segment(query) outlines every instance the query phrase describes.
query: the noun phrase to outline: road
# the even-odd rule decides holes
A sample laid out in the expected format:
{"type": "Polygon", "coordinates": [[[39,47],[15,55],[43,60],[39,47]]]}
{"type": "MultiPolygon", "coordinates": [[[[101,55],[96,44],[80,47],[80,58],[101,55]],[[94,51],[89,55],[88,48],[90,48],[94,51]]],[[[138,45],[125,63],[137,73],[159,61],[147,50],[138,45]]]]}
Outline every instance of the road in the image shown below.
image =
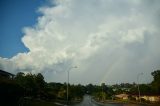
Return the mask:
{"type": "Polygon", "coordinates": [[[93,101],[92,100],[90,96],[86,95],[85,95],[82,102],[78,104],[77,104],[73,106],[145,106],[143,105],[129,104],[101,104],[101,105],[93,101]]]}
{"type": "Polygon", "coordinates": [[[97,105],[91,101],[91,97],[87,95],[85,95],[82,102],[74,106],[100,106],[98,105],[97,105]]]}

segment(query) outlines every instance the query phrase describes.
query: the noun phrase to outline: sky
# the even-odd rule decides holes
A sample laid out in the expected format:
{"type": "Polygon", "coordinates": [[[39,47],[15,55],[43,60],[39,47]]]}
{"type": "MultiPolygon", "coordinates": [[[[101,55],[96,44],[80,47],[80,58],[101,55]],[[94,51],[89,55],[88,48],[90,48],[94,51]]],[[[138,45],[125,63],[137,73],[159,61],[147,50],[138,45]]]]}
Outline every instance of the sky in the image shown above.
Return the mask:
{"type": "Polygon", "coordinates": [[[160,15],[160,0],[117,0],[119,1],[111,0],[29,0],[25,1],[17,0],[12,1],[10,0],[5,0],[0,2],[0,17],[2,17],[0,20],[0,67],[2,69],[15,74],[21,72],[41,73],[44,75],[46,82],[66,82],[67,78],[67,71],[70,71],[70,82],[76,84],[80,83],[85,84],[91,83],[96,84],[107,83],[105,84],[128,83],[137,82],[137,77],[140,73],[144,73],[139,78],[139,83],[150,83],[152,80],[151,72],[160,68],[160,51],[159,47],[160,43],[160,25],[159,21],[160,15]],[[79,68],[72,68],[76,66],[79,68]]]}
{"type": "Polygon", "coordinates": [[[22,36],[23,37],[22,29],[26,26],[32,26],[35,24],[36,24],[38,16],[40,16],[41,15],[37,12],[38,6],[41,6],[46,4],[44,0],[24,0],[26,1],[20,0],[13,0],[15,1],[9,0],[1,0],[0,3],[0,16],[1,18],[0,23],[1,21],[0,28],[0,37],[1,35],[0,44],[0,56],[3,57],[11,58],[12,57],[18,53],[21,52],[28,52],[28,49],[26,48],[21,40],[22,36]]]}

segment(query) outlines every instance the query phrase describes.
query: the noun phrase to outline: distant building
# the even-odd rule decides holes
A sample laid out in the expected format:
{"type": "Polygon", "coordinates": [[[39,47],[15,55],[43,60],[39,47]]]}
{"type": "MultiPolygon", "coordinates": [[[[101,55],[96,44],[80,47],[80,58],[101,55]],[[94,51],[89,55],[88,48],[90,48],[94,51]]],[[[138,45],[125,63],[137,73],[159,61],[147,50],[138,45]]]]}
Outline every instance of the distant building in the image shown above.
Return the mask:
{"type": "Polygon", "coordinates": [[[160,100],[160,94],[159,96],[153,95],[147,96],[149,95],[145,95],[140,97],[148,101],[153,102],[159,102],[160,100]]]}
{"type": "Polygon", "coordinates": [[[1,70],[0,71],[0,77],[11,78],[13,78],[15,75],[5,71],[1,70]]]}
{"type": "Polygon", "coordinates": [[[120,95],[115,95],[115,97],[123,100],[128,100],[128,96],[130,95],[127,94],[118,94],[120,95]]]}
{"type": "MultiPolygon", "coordinates": [[[[146,101],[155,102],[159,102],[160,100],[160,95],[141,95],[140,98],[146,100],[146,101]]],[[[139,96],[137,95],[133,95],[131,96],[137,100],[139,100],[139,96]]]]}

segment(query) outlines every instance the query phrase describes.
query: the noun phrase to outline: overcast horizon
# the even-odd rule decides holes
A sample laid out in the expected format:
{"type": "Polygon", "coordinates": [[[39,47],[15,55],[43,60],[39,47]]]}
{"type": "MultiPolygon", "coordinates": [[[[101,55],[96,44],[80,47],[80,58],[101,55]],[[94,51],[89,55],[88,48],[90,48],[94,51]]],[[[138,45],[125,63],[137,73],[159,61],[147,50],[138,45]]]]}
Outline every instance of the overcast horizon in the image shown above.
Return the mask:
{"type": "Polygon", "coordinates": [[[81,84],[87,84],[91,83],[96,84],[107,83],[105,84],[128,83],[137,82],[137,77],[139,73],[144,73],[139,78],[139,83],[150,83],[152,80],[151,72],[160,69],[160,51],[159,47],[160,43],[160,0],[117,0],[119,1],[111,0],[44,0],[40,1],[36,0],[31,0],[23,1],[17,0],[13,1],[5,0],[0,2],[1,19],[0,32],[0,68],[4,70],[15,74],[19,72],[30,72],[34,74],[38,73],[42,73],[47,82],[66,82],[68,69],[70,72],[70,83],[81,84]],[[79,68],[70,68],[75,66],[79,68]]]}

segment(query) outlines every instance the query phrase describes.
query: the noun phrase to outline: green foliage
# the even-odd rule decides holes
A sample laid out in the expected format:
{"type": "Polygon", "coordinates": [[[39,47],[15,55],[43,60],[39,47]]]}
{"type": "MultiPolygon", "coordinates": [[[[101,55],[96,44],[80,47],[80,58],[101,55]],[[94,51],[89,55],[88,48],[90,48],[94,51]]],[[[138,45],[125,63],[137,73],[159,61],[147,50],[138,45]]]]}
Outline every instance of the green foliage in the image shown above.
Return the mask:
{"type": "Polygon", "coordinates": [[[152,94],[152,92],[153,94],[152,89],[150,84],[140,84],[139,89],[140,87],[141,94],[152,94]]]}
{"type": "Polygon", "coordinates": [[[11,106],[16,106],[19,100],[23,95],[23,88],[20,86],[19,86],[17,82],[13,79],[2,77],[0,77],[0,105],[4,106],[2,105],[8,106],[13,105],[11,106]]]}
{"type": "Polygon", "coordinates": [[[83,86],[79,84],[80,85],[71,85],[70,88],[69,92],[70,98],[71,99],[77,99],[78,100],[83,98],[84,92],[84,87],[83,86]]]}
{"type": "Polygon", "coordinates": [[[39,73],[36,75],[29,73],[25,75],[24,73],[21,72],[17,73],[17,74],[15,78],[15,80],[24,90],[24,95],[27,96],[37,97],[37,96],[41,97],[43,96],[44,98],[45,94],[45,84],[47,83],[45,83],[43,75],[39,73]]]}
{"type": "Polygon", "coordinates": [[[106,99],[111,99],[114,94],[112,87],[110,87],[106,85],[104,84],[106,83],[102,83],[100,86],[96,85],[88,84],[85,89],[86,92],[87,90],[87,93],[93,96],[94,96],[95,99],[104,101],[106,99]]]}
{"type": "Polygon", "coordinates": [[[157,70],[151,73],[151,75],[152,75],[154,79],[151,84],[152,84],[152,88],[154,92],[160,94],[160,70],[157,70]]]}
{"type": "MultiPolygon", "coordinates": [[[[50,94],[54,95],[54,98],[57,99],[66,100],[67,98],[67,91],[66,93],[67,89],[67,84],[65,83],[63,84],[59,83],[55,83],[51,82],[53,83],[48,83],[47,86],[47,90],[50,94]]],[[[83,86],[79,84],[80,85],[69,85],[69,100],[81,100],[84,94],[84,86],[83,86]]]]}
{"type": "MultiPolygon", "coordinates": [[[[60,106],[58,105],[57,105],[53,102],[46,101],[38,100],[30,100],[32,101],[27,101],[27,103],[22,105],[23,106],[60,106]]],[[[21,106],[21,105],[20,104],[20,106],[21,106]]]]}
{"type": "MultiPolygon", "coordinates": [[[[46,83],[42,74],[41,73],[35,74],[30,74],[32,73],[25,74],[21,72],[18,72],[14,79],[7,78],[3,77],[0,77],[0,95],[4,98],[0,98],[0,102],[3,101],[7,100],[6,103],[9,101],[12,103],[15,102],[15,105],[20,99],[27,97],[35,99],[35,98],[46,100],[54,100],[58,99],[64,101],[66,101],[67,97],[67,84],[55,83],[54,82],[50,83],[46,83]]],[[[105,83],[100,84],[102,85],[95,85],[89,84],[85,86],[79,84],[77,85],[69,85],[69,100],[75,101],[76,100],[82,100],[82,99],[85,94],[89,94],[93,96],[98,100],[112,99],[113,95],[119,94],[122,93],[134,94],[138,94],[137,86],[135,83],[131,84],[127,83],[117,84],[110,86],[105,85],[105,83]]],[[[140,84],[139,87],[142,95],[143,94],[160,94],[160,70],[158,70],[151,73],[154,79],[151,84],[140,84]]],[[[133,100],[135,99],[133,98],[129,98],[133,100]]]]}
{"type": "MultiPolygon", "coordinates": [[[[140,84],[139,87],[140,91],[142,95],[146,95],[153,94],[153,90],[151,85],[149,84],[140,84]]],[[[138,86],[136,84],[134,87],[133,85],[128,93],[131,94],[137,94],[138,96],[138,86]]]]}

